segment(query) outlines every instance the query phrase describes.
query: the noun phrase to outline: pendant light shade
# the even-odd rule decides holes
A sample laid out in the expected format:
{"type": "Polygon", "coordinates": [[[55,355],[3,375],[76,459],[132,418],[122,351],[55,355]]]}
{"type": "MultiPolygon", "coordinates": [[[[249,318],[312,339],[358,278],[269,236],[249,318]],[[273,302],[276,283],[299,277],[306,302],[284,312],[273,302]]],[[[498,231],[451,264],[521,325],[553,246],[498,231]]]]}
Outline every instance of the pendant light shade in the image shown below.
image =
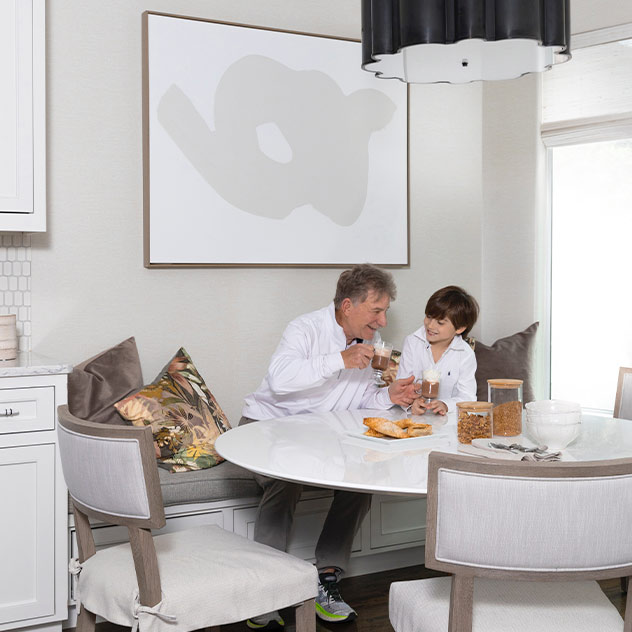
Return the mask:
{"type": "Polygon", "coordinates": [[[481,80],[496,80],[516,78],[528,73],[548,70],[553,64],[570,60],[570,0],[362,0],[362,68],[381,78],[395,78],[410,83],[464,83],[481,80]]]}

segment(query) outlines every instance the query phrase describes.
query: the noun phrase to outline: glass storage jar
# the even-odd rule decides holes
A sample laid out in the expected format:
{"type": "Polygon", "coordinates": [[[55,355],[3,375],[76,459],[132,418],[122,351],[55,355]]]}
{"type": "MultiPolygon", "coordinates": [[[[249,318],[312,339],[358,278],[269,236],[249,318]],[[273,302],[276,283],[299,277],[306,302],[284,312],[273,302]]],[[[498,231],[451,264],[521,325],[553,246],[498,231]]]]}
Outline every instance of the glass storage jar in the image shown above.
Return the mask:
{"type": "Polygon", "coordinates": [[[523,381],[515,379],[488,379],[488,400],[493,406],[494,423],[493,432],[494,436],[515,436],[522,433],[523,389],[523,381]]]}
{"type": "Polygon", "coordinates": [[[492,412],[493,404],[486,402],[471,401],[469,402],[456,402],[458,414],[457,423],[457,434],[459,443],[464,444],[471,444],[473,439],[484,438],[492,438],[493,430],[493,414],[492,412]]]}

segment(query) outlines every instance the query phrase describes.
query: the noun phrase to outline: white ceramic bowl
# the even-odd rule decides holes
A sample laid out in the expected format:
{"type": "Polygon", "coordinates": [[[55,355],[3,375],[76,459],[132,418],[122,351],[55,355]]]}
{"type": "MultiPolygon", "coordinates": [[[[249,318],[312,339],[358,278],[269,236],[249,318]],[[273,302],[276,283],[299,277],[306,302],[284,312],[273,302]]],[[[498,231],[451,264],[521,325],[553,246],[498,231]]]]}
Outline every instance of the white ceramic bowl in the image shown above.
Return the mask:
{"type": "Polygon", "coordinates": [[[556,423],[534,422],[528,419],[525,422],[527,432],[534,442],[540,445],[546,445],[549,450],[560,450],[565,448],[577,438],[581,428],[581,424],[579,421],[575,423],[556,423]]]}
{"type": "Polygon", "coordinates": [[[558,400],[545,400],[527,403],[525,407],[527,421],[540,424],[575,424],[581,422],[581,406],[577,403],[558,400]]]}

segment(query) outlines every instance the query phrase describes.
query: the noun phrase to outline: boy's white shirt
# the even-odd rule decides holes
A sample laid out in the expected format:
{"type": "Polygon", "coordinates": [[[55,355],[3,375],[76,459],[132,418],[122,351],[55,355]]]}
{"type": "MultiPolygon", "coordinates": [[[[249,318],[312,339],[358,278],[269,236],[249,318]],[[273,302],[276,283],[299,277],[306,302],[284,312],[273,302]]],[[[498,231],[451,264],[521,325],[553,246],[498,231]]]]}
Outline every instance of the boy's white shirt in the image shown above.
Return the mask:
{"type": "Polygon", "coordinates": [[[439,370],[441,375],[438,399],[444,402],[448,408],[448,412],[453,412],[456,408],[456,403],[460,401],[475,401],[477,389],[475,374],[477,365],[474,352],[459,334],[455,336],[448,347],[436,364],[432,355],[431,344],[427,341],[425,326],[405,338],[398,370],[397,379],[401,379],[414,375],[417,381],[421,382],[423,370],[432,369],[439,370]]]}

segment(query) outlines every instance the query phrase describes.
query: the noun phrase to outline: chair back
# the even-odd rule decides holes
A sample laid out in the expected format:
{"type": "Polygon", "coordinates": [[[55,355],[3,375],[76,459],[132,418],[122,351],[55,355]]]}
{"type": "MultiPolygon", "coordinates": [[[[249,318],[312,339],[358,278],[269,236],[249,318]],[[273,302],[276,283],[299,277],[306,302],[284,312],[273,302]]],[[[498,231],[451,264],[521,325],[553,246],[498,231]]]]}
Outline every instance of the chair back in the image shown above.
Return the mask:
{"type": "Polygon", "coordinates": [[[58,427],[59,447],[64,477],[74,505],[86,515],[114,524],[143,528],[161,528],[166,522],[155,456],[152,433],[149,427],[118,426],[96,423],[80,419],[72,415],[65,405],[58,408],[59,423],[58,427]]]}
{"type": "Polygon", "coordinates": [[[632,420],[632,368],[620,367],[614,409],[614,417],[616,418],[632,420]]]}
{"type": "Polygon", "coordinates": [[[632,459],[593,462],[533,463],[504,461],[433,452],[429,455],[429,468],[426,553],[426,566],[454,574],[514,579],[602,579],[632,574],[632,540],[625,525],[632,525],[632,459]]]}

